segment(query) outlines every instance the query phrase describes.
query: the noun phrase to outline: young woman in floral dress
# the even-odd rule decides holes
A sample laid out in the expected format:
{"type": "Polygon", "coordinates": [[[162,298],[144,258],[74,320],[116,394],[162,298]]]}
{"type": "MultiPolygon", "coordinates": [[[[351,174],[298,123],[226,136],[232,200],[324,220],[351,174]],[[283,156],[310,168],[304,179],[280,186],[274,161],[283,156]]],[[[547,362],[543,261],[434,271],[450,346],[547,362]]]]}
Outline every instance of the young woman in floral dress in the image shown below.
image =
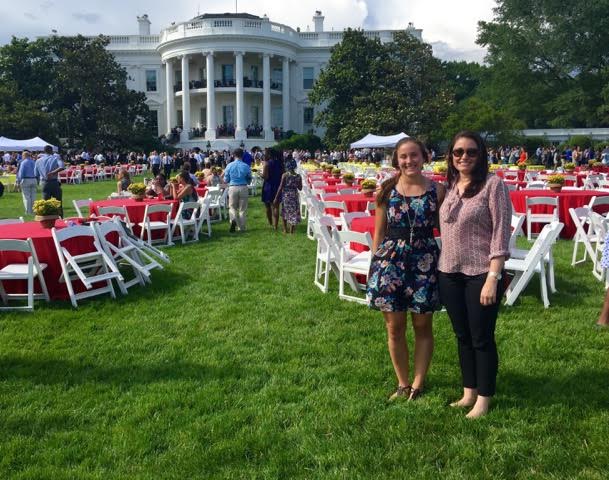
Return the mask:
{"type": "Polygon", "coordinates": [[[390,399],[401,397],[414,400],[421,394],[433,352],[432,315],[440,306],[438,288],[437,266],[439,251],[432,229],[437,225],[437,214],[445,193],[444,187],[422,176],[422,168],[428,157],[427,150],[421,142],[411,138],[406,138],[397,142],[392,163],[398,174],[384,183],[376,199],[375,230],[372,259],[367,288],[367,299],[370,308],[380,310],[383,314],[387,328],[389,352],[398,381],[397,389],[390,399]],[[410,313],[415,336],[414,377],[411,385],[409,378],[409,354],[405,336],[408,311],[410,313]]]}
{"type": "Polygon", "coordinates": [[[295,233],[295,227],[301,220],[299,191],[302,190],[302,179],[300,175],[296,173],[296,162],[291,155],[285,161],[286,173],[283,174],[279,188],[275,197],[274,204],[278,205],[281,198],[282,209],[281,213],[284,227],[284,233],[295,233]]]}

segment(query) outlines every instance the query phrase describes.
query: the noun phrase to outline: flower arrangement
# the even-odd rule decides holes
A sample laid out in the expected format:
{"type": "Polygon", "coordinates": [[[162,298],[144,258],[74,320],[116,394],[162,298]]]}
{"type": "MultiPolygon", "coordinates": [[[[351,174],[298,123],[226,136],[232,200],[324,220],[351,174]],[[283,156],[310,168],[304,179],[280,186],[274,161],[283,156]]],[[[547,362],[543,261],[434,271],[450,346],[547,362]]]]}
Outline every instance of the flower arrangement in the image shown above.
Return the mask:
{"type": "Polygon", "coordinates": [[[565,163],[564,168],[566,170],[574,170],[576,165],[572,162],[567,162],[569,163],[565,163]]]}
{"type": "Polygon", "coordinates": [[[365,179],[361,184],[362,191],[363,190],[375,190],[377,186],[377,184],[376,180],[372,179],[365,179]]]}
{"type": "Polygon", "coordinates": [[[522,171],[526,170],[527,169],[527,165],[526,162],[521,162],[523,163],[518,163],[518,169],[522,171]]]}
{"type": "Polygon", "coordinates": [[[212,169],[212,172],[213,174],[222,175],[223,172],[222,168],[218,166],[214,166],[212,169]]]}
{"type": "Polygon", "coordinates": [[[354,174],[350,172],[347,172],[342,175],[343,182],[344,181],[349,181],[353,182],[355,178],[355,176],[354,174]]]}
{"type": "Polygon", "coordinates": [[[332,173],[334,175],[339,175],[340,177],[341,172],[342,171],[338,168],[332,168],[331,174],[332,173]]]}
{"type": "Polygon", "coordinates": [[[554,174],[547,177],[547,182],[548,184],[559,185],[563,185],[565,181],[565,177],[563,175],[559,174],[554,174]]]}
{"type": "Polygon", "coordinates": [[[52,196],[49,200],[38,200],[34,202],[33,206],[33,210],[36,216],[58,216],[61,211],[61,202],[52,196]]]}
{"type": "Polygon", "coordinates": [[[127,188],[130,193],[135,197],[142,196],[144,195],[146,191],[146,187],[144,183],[131,183],[127,188]]]}
{"type": "Polygon", "coordinates": [[[437,174],[444,174],[447,172],[448,168],[446,162],[436,162],[433,167],[433,172],[437,174]]]}
{"type": "Polygon", "coordinates": [[[491,172],[495,172],[500,169],[501,169],[501,165],[497,164],[490,164],[489,167],[489,171],[491,172]]]}
{"type": "Polygon", "coordinates": [[[601,166],[602,164],[601,162],[594,160],[590,160],[588,163],[589,168],[592,168],[601,166]]]}
{"type": "Polygon", "coordinates": [[[201,180],[205,178],[205,173],[202,171],[196,171],[194,175],[201,180]]]}

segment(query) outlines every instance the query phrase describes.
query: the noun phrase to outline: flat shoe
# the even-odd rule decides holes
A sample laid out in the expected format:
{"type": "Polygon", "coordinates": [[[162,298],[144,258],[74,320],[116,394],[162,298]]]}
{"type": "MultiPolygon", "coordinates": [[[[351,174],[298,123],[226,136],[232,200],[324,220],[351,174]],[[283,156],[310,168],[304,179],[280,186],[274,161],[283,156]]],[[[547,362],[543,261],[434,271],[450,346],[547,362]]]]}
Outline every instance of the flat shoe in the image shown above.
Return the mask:
{"type": "Polygon", "coordinates": [[[411,391],[408,400],[410,401],[414,401],[418,399],[422,394],[423,393],[422,389],[411,389],[411,391]]]}
{"type": "Polygon", "coordinates": [[[393,401],[399,398],[404,398],[408,399],[410,396],[412,388],[409,384],[408,386],[398,386],[396,391],[389,397],[388,401],[393,401]]]}

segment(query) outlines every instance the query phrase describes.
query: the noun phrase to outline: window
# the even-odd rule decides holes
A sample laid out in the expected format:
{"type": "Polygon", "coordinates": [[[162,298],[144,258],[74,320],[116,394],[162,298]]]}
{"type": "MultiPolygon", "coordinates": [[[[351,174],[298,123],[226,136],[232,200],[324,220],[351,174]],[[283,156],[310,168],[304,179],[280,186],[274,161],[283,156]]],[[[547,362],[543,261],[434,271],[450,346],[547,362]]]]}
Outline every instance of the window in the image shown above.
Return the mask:
{"type": "Polygon", "coordinates": [[[314,78],[314,68],[312,67],[304,67],[303,70],[303,89],[305,90],[309,90],[313,88],[314,78]]]}
{"type": "Polygon", "coordinates": [[[304,125],[306,126],[310,126],[313,124],[314,114],[314,108],[312,107],[306,107],[304,110],[304,125]]]}
{"type": "Polygon", "coordinates": [[[177,127],[178,125],[181,129],[183,126],[183,114],[182,110],[177,110],[177,127]]]}
{"type": "Polygon", "coordinates": [[[156,70],[147,70],[145,71],[146,81],[146,91],[149,92],[156,92],[157,90],[157,75],[156,70]]]}
{"type": "Polygon", "coordinates": [[[158,113],[160,113],[156,110],[150,110],[150,127],[155,136],[158,134],[158,113]]]}
{"type": "Polygon", "coordinates": [[[280,106],[278,107],[273,107],[271,111],[271,125],[272,127],[276,127],[281,126],[283,122],[282,111],[282,107],[280,106]]]}
{"type": "Polygon", "coordinates": [[[283,74],[282,69],[278,68],[274,68],[272,71],[271,80],[271,87],[274,89],[281,89],[282,84],[283,80],[283,74]]]}
{"type": "Polygon", "coordinates": [[[182,77],[181,78],[182,73],[181,70],[175,70],[174,73],[174,83],[176,84],[181,83],[182,77]]]}
{"type": "Polygon", "coordinates": [[[200,109],[200,124],[204,127],[206,127],[207,123],[207,119],[206,117],[207,113],[207,109],[205,107],[200,109]]]}
{"type": "Polygon", "coordinates": [[[222,81],[224,85],[234,82],[234,68],[232,64],[224,64],[226,65],[222,65],[222,81]]]}
{"type": "Polygon", "coordinates": [[[251,119],[250,124],[255,125],[255,126],[259,125],[259,107],[257,106],[252,106],[251,109],[251,119]]]}
{"type": "Polygon", "coordinates": [[[223,113],[223,124],[227,126],[229,125],[233,125],[234,123],[234,115],[233,117],[234,112],[233,105],[225,105],[222,107],[223,113]]]}
{"type": "Polygon", "coordinates": [[[258,66],[251,66],[251,78],[254,83],[254,84],[256,87],[259,80],[259,71],[258,66]]]}

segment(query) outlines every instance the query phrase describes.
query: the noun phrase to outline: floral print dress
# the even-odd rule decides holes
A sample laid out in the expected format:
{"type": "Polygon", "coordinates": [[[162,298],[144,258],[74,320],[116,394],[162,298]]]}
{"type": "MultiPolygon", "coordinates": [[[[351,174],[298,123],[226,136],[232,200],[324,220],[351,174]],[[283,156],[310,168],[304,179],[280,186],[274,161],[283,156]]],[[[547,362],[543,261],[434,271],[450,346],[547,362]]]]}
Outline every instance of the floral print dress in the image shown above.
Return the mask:
{"type": "Polygon", "coordinates": [[[432,232],[435,222],[438,205],[435,181],[431,183],[424,195],[408,197],[402,196],[394,187],[391,192],[387,207],[387,230],[396,229],[408,229],[414,225],[413,241],[410,245],[410,236],[407,232],[402,237],[395,239],[385,236],[372,258],[367,287],[367,301],[370,308],[386,312],[397,312],[430,313],[440,309],[437,268],[439,249],[432,232]]]}
{"type": "Polygon", "coordinates": [[[282,195],[282,218],[290,225],[295,225],[299,224],[301,220],[299,191],[302,187],[302,179],[300,175],[287,173],[285,177],[282,195]]]}

